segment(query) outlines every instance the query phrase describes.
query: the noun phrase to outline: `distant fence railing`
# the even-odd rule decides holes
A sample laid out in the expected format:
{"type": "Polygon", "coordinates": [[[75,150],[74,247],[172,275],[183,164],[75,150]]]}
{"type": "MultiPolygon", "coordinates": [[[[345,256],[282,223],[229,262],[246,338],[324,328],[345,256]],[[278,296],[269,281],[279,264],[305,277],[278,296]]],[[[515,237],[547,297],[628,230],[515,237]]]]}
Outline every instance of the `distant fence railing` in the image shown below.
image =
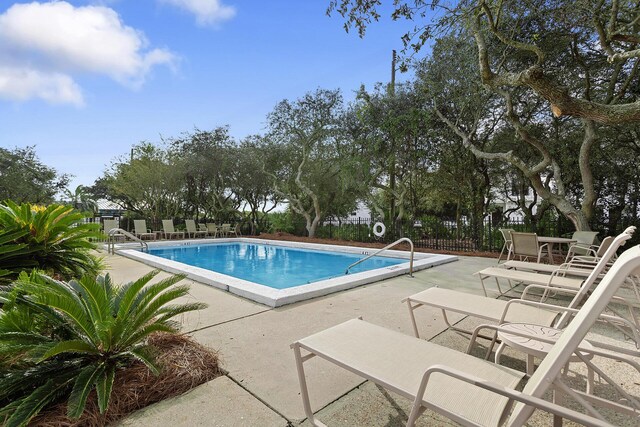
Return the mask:
{"type": "MultiPolygon", "coordinates": [[[[509,228],[517,231],[534,232],[541,236],[570,236],[574,230],[572,224],[564,218],[546,220],[533,226],[520,220],[496,220],[488,217],[476,222],[466,220],[458,222],[454,220],[432,217],[417,220],[385,221],[385,234],[379,238],[373,232],[373,225],[377,222],[368,218],[328,219],[320,223],[316,231],[316,237],[320,238],[367,243],[390,243],[402,237],[409,237],[417,248],[461,252],[499,252],[504,244],[500,229],[509,228]]],[[[217,224],[229,223],[233,225],[239,224],[242,235],[251,234],[251,224],[238,216],[213,220],[203,220],[198,222],[213,222],[217,224]]],[[[601,239],[608,235],[618,234],[630,225],[640,225],[625,221],[612,228],[594,226],[593,230],[600,231],[599,238],[601,239]]],[[[282,231],[267,218],[260,219],[254,227],[256,234],[282,231]]],[[[300,219],[288,225],[287,232],[299,236],[306,236],[305,222],[300,219]]],[[[122,216],[118,227],[128,230],[133,230],[133,220],[122,216]]],[[[147,227],[152,230],[162,230],[161,221],[147,220],[147,227]]],[[[184,229],[184,220],[174,219],[176,230],[184,229]]],[[[637,233],[627,247],[640,243],[640,233],[637,233]]],[[[93,218],[88,221],[100,222],[100,218],[93,218]]]]}
{"type": "MultiPolygon", "coordinates": [[[[461,252],[499,252],[504,243],[500,229],[507,228],[525,232],[535,232],[541,236],[551,236],[555,237],[570,236],[574,230],[573,225],[564,218],[549,220],[533,225],[520,220],[507,220],[496,221],[489,217],[477,222],[466,221],[458,223],[454,220],[442,219],[433,217],[419,220],[384,222],[386,231],[383,237],[377,237],[373,232],[373,226],[375,222],[365,218],[358,218],[343,220],[326,220],[317,228],[316,237],[361,242],[372,242],[389,243],[401,237],[408,237],[413,241],[416,248],[461,252]]],[[[601,239],[608,235],[617,235],[632,223],[625,222],[618,225],[616,229],[594,226],[593,231],[600,231],[599,238],[601,239]]],[[[627,247],[640,243],[640,235],[635,235],[627,247]]]]}

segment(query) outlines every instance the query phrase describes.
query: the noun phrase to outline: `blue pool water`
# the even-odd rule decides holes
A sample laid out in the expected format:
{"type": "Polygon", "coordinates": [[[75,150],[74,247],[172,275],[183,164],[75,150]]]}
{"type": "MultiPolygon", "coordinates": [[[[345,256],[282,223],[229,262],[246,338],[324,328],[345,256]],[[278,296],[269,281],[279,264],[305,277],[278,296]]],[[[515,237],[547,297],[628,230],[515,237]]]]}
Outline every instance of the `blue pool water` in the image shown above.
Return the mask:
{"type": "MultiPolygon", "coordinates": [[[[289,288],[343,275],[347,267],[354,262],[365,257],[365,255],[310,250],[268,245],[241,243],[216,244],[155,248],[149,248],[149,254],[209,270],[278,289],[289,288]]],[[[350,269],[350,273],[365,271],[391,266],[407,262],[407,260],[384,257],[374,257],[350,269]]]]}

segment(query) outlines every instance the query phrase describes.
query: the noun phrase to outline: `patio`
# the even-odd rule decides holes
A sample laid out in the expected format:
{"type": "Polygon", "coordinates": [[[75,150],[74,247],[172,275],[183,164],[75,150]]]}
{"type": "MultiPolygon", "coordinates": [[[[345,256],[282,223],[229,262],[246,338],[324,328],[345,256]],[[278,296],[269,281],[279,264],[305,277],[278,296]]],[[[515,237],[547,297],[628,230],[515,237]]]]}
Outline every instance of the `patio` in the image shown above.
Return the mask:
{"type": "MultiPolygon", "coordinates": [[[[402,276],[319,298],[273,309],[192,281],[192,299],[208,302],[209,307],[205,310],[187,315],[182,319],[184,331],[189,332],[200,342],[220,351],[224,369],[229,373],[183,395],[149,407],[129,417],[121,425],[165,425],[268,426],[309,425],[304,419],[293,355],[289,345],[295,340],[355,317],[363,316],[365,320],[410,335],[412,331],[406,306],[399,302],[405,297],[435,285],[482,295],[479,279],[471,273],[496,264],[494,259],[461,256],[459,261],[418,272],[414,278],[402,276]]],[[[410,406],[410,402],[322,360],[308,362],[306,369],[313,410],[321,409],[318,417],[330,426],[376,425],[401,426],[406,422],[410,406]]],[[[446,329],[439,310],[423,307],[416,314],[422,336],[439,344],[464,351],[468,342],[468,337],[446,329]]],[[[116,282],[126,282],[150,270],[149,266],[118,256],[108,256],[106,261],[116,282]]],[[[636,396],[640,395],[637,375],[620,368],[618,372],[621,384],[636,396]]],[[[524,369],[524,356],[508,349],[503,357],[504,364],[524,369]]],[[[419,420],[418,425],[455,425],[428,411],[419,420]]],[[[552,419],[545,414],[536,414],[531,425],[548,425],[552,419]]],[[[473,319],[463,319],[465,328],[478,322],[473,319]]],[[[451,316],[453,323],[463,318],[451,316]]],[[[575,364],[571,370],[579,370],[575,364]]]]}

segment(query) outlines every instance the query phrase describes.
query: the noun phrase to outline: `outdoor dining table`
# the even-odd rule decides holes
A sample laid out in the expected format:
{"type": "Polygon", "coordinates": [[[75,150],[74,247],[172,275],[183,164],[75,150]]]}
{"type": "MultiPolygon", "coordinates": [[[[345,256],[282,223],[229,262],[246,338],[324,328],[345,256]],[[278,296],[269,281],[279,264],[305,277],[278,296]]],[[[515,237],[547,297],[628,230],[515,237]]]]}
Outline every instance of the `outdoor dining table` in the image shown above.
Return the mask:
{"type": "Polygon", "coordinates": [[[538,236],[538,242],[542,244],[548,244],[548,256],[550,264],[554,264],[553,249],[555,244],[561,245],[562,244],[566,244],[569,246],[577,242],[577,240],[570,238],[554,237],[538,236]]]}

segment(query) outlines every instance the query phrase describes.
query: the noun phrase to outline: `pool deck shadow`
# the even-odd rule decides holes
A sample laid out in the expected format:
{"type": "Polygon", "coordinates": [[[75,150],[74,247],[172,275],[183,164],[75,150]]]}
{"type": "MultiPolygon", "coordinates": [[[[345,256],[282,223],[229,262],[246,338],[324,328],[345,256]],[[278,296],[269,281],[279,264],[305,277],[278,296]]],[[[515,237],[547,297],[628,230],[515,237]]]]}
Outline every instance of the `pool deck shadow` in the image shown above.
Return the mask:
{"type": "MultiPolygon", "coordinates": [[[[361,316],[367,321],[413,336],[407,308],[401,299],[430,287],[436,286],[483,295],[479,280],[473,273],[496,263],[495,259],[460,257],[458,261],[418,272],[412,277],[402,276],[317,298],[273,309],[193,281],[189,299],[206,302],[210,307],[197,313],[191,313],[183,317],[183,329],[201,343],[220,352],[223,367],[227,374],[186,394],[144,409],[125,420],[124,425],[165,425],[268,426],[307,425],[301,402],[293,352],[289,346],[294,341],[347,320],[361,316]]],[[[381,389],[369,382],[319,358],[314,358],[305,364],[312,406],[329,425],[382,425],[389,426],[404,425],[408,402],[381,389]]],[[[422,337],[454,348],[463,346],[469,340],[452,331],[447,331],[439,310],[422,307],[416,314],[422,337]]],[[[151,270],[149,266],[118,256],[109,256],[106,260],[112,267],[112,274],[116,283],[132,280],[151,270]]],[[[453,425],[434,414],[422,416],[418,425],[453,425]]],[[[449,316],[452,323],[461,320],[464,316],[449,316]]],[[[164,272],[157,277],[167,277],[164,272]]]]}

